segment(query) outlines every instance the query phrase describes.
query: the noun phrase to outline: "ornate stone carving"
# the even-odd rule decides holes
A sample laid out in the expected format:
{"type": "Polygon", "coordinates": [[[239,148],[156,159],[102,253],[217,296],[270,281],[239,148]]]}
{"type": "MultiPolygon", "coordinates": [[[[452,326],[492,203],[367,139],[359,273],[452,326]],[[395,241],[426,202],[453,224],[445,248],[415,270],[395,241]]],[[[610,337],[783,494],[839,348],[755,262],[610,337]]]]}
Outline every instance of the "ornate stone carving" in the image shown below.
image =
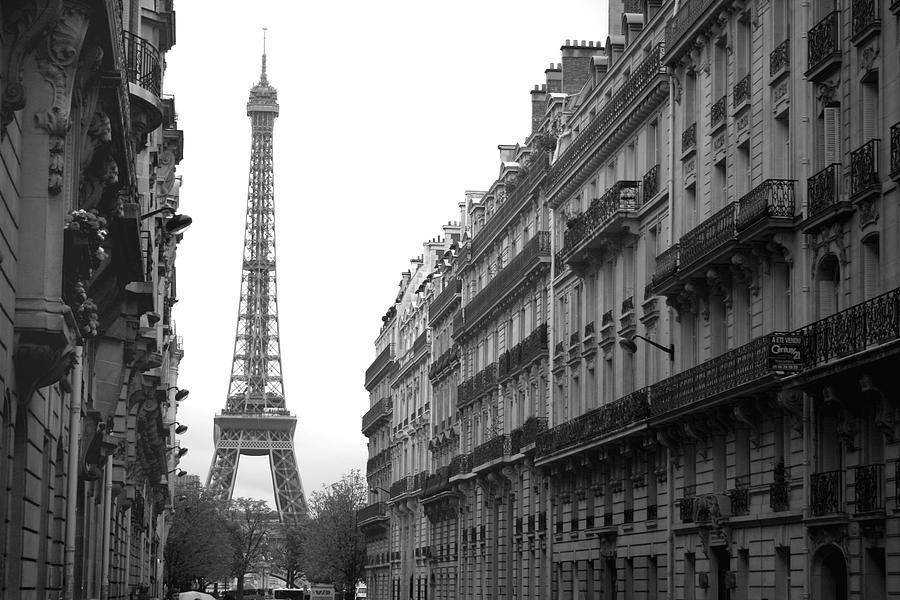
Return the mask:
{"type": "Polygon", "coordinates": [[[863,79],[868,78],[873,72],[878,70],[878,66],[876,62],[880,53],[880,50],[877,44],[873,42],[860,50],[859,53],[860,68],[863,73],[863,79]]]}
{"type": "Polygon", "coordinates": [[[858,203],[859,219],[859,223],[860,229],[864,229],[870,225],[877,224],[879,219],[878,198],[872,197],[862,200],[858,203]]]}
{"type": "Polygon", "coordinates": [[[27,404],[35,390],[57,383],[72,368],[75,358],[75,337],[63,339],[63,334],[53,332],[27,331],[19,334],[14,355],[19,401],[27,404]]]}

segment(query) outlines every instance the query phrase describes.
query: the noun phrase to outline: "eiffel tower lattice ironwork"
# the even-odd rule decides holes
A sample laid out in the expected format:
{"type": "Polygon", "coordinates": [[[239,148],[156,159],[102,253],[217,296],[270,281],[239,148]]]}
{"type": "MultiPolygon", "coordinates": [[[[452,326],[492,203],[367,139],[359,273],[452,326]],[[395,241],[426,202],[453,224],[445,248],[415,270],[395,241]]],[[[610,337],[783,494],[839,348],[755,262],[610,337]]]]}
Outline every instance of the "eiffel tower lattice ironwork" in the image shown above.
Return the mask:
{"type": "Polygon", "coordinates": [[[286,409],[282,376],[277,309],[274,210],[273,135],[274,122],[279,113],[276,89],[269,84],[266,73],[266,54],[263,50],[260,81],[251,90],[246,110],[251,122],[252,138],[241,290],[232,368],[226,408],[214,417],[215,452],[207,480],[207,488],[223,500],[231,500],[241,455],[269,456],[276,508],[282,521],[291,521],[308,511],[293,444],[293,437],[297,418],[286,409]]]}

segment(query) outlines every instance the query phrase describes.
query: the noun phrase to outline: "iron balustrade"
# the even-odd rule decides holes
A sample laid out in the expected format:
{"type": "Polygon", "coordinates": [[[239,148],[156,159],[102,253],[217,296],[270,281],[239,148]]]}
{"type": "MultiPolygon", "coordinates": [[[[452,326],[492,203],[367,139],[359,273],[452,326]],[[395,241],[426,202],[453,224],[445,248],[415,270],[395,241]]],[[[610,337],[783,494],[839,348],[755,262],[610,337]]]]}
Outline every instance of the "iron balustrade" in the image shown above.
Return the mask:
{"type": "Polygon", "coordinates": [[[693,123],[682,132],[681,145],[681,150],[683,154],[696,146],[696,123],[693,123]]]}
{"type": "Polygon", "coordinates": [[[381,420],[389,417],[392,413],[392,403],[390,397],[385,397],[376,402],[362,418],[362,430],[364,434],[368,431],[381,420]]]}
{"type": "Polygon", "coordinates": [[[131,32],[123,31],[123,41],[125,48],[125,67],[127,80],[145,89],[155,96],[159,97],[161,92],[161,79],[162,73],[160,63],[160,54],[158,49],[147,40],[131,32]]]}
{"type": "Polygon", "coordinates": [[[732,240],[736,238],[735,213],[735,203],[731,202],[699,225],[682,236],[679,241],[681,269],[688,266],[732,240]]]}
{"type": "Polygon", "coordinates": [[[450,473],[450,466],[440,467],[436,473],[431,474],[426,476],[422,494],[423,499],[450,490],[450,485],[449,481],[450,473]]]}
{"type": "Polygon", "coordinates": [[[458,408],[462,408],[493,389],[495,389],[497,384],[497,364],[496,362],[489,365],[473,377],[467,380],[458,386],[458,391],[457,402],[458,408]]]}
{"type": "Polygon", "coordinates": [[[772,374],[768,361],[769,340],[770,336],[762,336],[748,343],[654,384],[650,389],[650,415],[656,417],[689,405],[694,404],[749,383],[762,379],[772,374]]]}
{"type": "Polygon", "coordinates": [[[900,287],[808,325],[798,330],[803,337],[803,356],[805,369],[839,358],[861,352],[869,348],[900,338],[900,287]]]}
{"type": "Polygon", "coordinates": [[[749,513],[750,503],[749,476],[745,476],[735,477],[734,488],[728,491],[728,496],[731,503],[731,514],[735,516],[745,515],[749,513]]]}
{"type": "Polygon", "coordinates": [[[634,522],[634,508],[624,508],[623,511],[623,523],[630,524],[634,522]]]}
{"type": "Polygon", "coordinates": [[[725,120],[727,115],[727,96],[722,96],[711,106],[710,115],[710,125],[714,128],[725,120]]]}
{"type": "Polygon", "coordinates": [[[774,77],[779,71],[788,69],[790,65],[790,39],[786,39],[776,47],[770,54],[770,77],[774,77]]]}
{"type": "Polygon", "coordinates": [[[613,526],[613,514],[610,512],[608,512],[603,514],[603,526],[605,527],[609,527],[613,526]]]}
{"type": "Polygon", "coordinates": [[[699,18],[703,13],[715,0],[686,0],[680,3],[679,9],[670,19],[666,28],[666,42],[668,47],[674,47],[678,42],[683,40],[683,37],[686,32],[699,18]]]}
{"type": "Polygon", "coordinates": [[[520,252],[486,284],[484,288],[464,306],[466,328],[479,321],[499,300],[508,296],[518,282],[534,269],[545,262],[541,258],[550,256],[550,239],[548,231],[540,231],[526,242],[520,252]]]}
{"type": "Polygon", "coordinates": [[[520,431],[518,442],[519,449],[535,442],[538,436],[542,433],[547,430],[548,424],[548,419],[544,417],[529,417],[517,431],[520,431]]]}
{"type": "Polygon", "coordinates": [[[775,512],[779,512],[788,510],[790,506],[790,485],[788,481],[777,481],[769,484],[769,488],[770,508],[775,512]]]}
{"type": "Polygon", "coordinates": [[[878,152],[880,140],[874,138],[850,153],[851,198],[855,198],[871,190],[880,191],[880,179],[878,171],[878,152]]]}
{"type": "Polygon", "coordinates": [[[511,455],[511,440],[509,435],[501,434],[474,448],[472,455],[472,469],[487,462],[511,455]]]}
{"type": "Polygon", "coordinates": [[[794,180],[769,179],[757,186],[738,201],[738,209],[736,224],[738,231],[742,231],[750,225],[763,218],[774,218],[793,219],[795,213],[794,180]]]}
{"type": "Polygon", "coordinates": [[[605,327],[612,324],[613,320],[613,312],[611,309],[605,312],[604,312],[601,318],[601,327],[605,327]]]}
{"type": "Polygon", "coordinates": [[[569,343],[570,343],[570,347],[574,347],[580,345],[581,340],[580,335],[580,331],[575,331],[570,334],[570,338],[569,343]]]}
{"type": "Polygon", "coordinates": [[[880,0],[853,0],[852,7],[852,35],[854,38],[880,22],[880,0]]]}
{"type": "Polygon", "coordinates": [[[391,463],[391,458],[390,449],[385,449],[378,453],[373,457],[367,460],[367,474],[371,474],[373,472],[390,465],[391,463]]]}
{"type": "Polygon", "coordinates": [[[900,174],[900,123],[897,123],[890,128],[890,172],[892,177],[897,178],[900,174]]]}
{"type": "Polygon", "coordinates": [[[854,512],[858,514],[880,511],[884,509],[884,463],[880,463],[854,467],[854,483],[855,499],[854,512]]]}
{"type": "Polygon", "coordinates": [[[641,195],[642,197],[641,204],[644,204],[652,198],[660,191],[659,180],[660,165],[656,164],[648,170],[642,178],[641,187],[641,195]]]}
{"type": "Polygon", "coordinates": [[[454,361],[458,360],[459,354],[459,347],[455,344],[454,344],[439,356],[440,357],[429,366],[429,378],[433,379],[436,377],[451,365],[454,361]]]}
{"type": "Polygon", "coordinates": [[[682,523],[693,523],[695,519],[695,507],[698,501],[697,497],[686,496],[678,501],[679,511],[679,518],[682,523]]]}
{"type": "Polygon", "coordinates": [[[367,388],[374,380],[378,374],[392,362],[393,358],[393,349],[392,345],[388,345],[376,358],[367,370],[365,376],[365,384],[367,388]]]}
{"type": "Polygon", "coordinates": [[[808,70],[814,69],[833,57],[840,56],[841,51],[840,40],[840,11],[833,11],[816,24],[808,33],[808,70]]]}
{"type": "Polygon", "coordinates": [[[808,202],[808,217],[814,216],[836,204],[840,201],[840,174],[841,164],[833,163],[812,176],[808,180],[807,192],[808,202]]]}
{"type": "Polygon", "coordinates": [[[732,94],[733,108],[737,108],[745,102],[750,102],[751,98],[751,80],[749,72],[734,85],[732,94]]]}
{"type": "Polygon", "coordinates": [[[387,509],[384,502],[377,502],[367,506],[357,511],[357,523],[361,523],[368,520],[379,518],[387,518],[387,509]]]}
{"type": "Polygon", "coordinates": [[[624,315],[634,311],[634,305],[633,296],[629,296],[622,301],[621,306],[621,315],[624,315]]]}
{"type": "Polygon", "coordinates": [[[665,44],[658,44],[636,68],[618,90],[583,131],[561,155],[554,164],[547,177],[548,187],[552,187],[581,160],[590,153],[591,149],[623,114],[626,110],[658,76],[666,74],[663,59],[665,52],[665,44]]]}
{"type": "Polygon", "coordinates": [[[611,403],[592,410],[538,435],[536,442],[536,452],[538,456],[543,456],[565,448],[594,440],[612,431],[632,425],[647,418],[649,414],[649,405],[648,388],[642,388],[611,403]]]}
{"type": "Polygon", "coordinates": [[[585,325],[584,332],[584,336],[585,342],[591,338],[595,335],[595,329],[594,320],[585,325]]]}
{"type": "Polygon", "coordinates": [[[458,299],[461,292],[461,280],[454,278],[450,283],[433,298],[429,305],[429,321],[432,322],[439,317],[452,305],[454,301],[458,299]]]}
{"type": "Polygon", "coordinates": [[[651,282],[651,288],[670,278],[677,272],[680,261],[680,248],[678,242],[656,257],[656,267],[651,282]]]}
{"type": "Polygon", "coordinates": [[[391,499],[394,499],[406,493],[409,489],[410,477],[401,477],[400,479],[392,483],[389,490],[391,499]]]}
{"type": "Polygon", "coordinates": [[[654,504],[648,504],[646,508],[646,519],[649,521],[658,519],[658,505],[654,504]]]}
{"type": "Polygon", "coordinates": [[[600,199],[594,199],[586,211],[574,218],[569,220],[564,236],[563,258],[570,256],[577,248],[581,244],[603,231],[605,227],[618,212],[625,211],[637,211],[640,207],[640,199],[638,191],[640,182],[634,181],[617,181],[600,199]]]}
{"type": "Polygon", "coordinates": [[[456,455],[451,460],[449,474],[450,477],[457,475],[469,473],[471,470],[471,458],[469,454],[456,455]]]}
{"type": "Polygon", "coordinates": [[[840,513],[844,512],[843,489],[843,471],[839,470],[825,472],[813,473],[810,477],[810,484],[811,504],[810,511],[812,516],[819,516],[840,513]]]}

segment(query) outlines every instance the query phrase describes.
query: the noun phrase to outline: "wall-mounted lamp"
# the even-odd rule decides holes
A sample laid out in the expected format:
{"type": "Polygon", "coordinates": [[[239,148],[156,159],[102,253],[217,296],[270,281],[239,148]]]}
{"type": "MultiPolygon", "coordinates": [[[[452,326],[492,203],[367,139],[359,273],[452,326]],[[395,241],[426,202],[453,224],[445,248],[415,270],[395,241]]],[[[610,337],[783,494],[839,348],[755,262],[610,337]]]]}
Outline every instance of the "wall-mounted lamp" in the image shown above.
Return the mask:
{"type": "Polygon", "coordinates": [[[379,490],[384,492],[390,496],[390,492],[384,488],[383,488],[379,486],[375,486],[370,488],[369,487],[369,491],[377,494],[379,490]]]}
{"type": "Polygon", "coordinates": [[[624,349],[633,353],[637,351],[637,346],[633,339],[639,338],[668,354],[670,360],[674,360],[674,343],[667,347],[662,345],[639,334],[634,334],[631,339],[620,338],[618,344],[624,349]]]}
{"type": "Polygon", "coordinates": [[[166,393],[167,392],[173,389],[178,390],[175,395],[174,401],[179,402],[185,399],[189,394],[189,390],[185,389],[181,389],[176,386],[171,386],[166,389],[166,393]]]}
{"type": "Polygon", "coordinates": [[[166,451],[168,452],[172,450],[178,449],[177,456],[179,459],[188,453],[188,448],[184,447],[174,446],[172,447],[168,447],[166,451]]]}
{"type": "Polygon", "coordinates": [[[182,477],[186,475],[187,473],[186,471],[182,469],[177,468],[167,472],[167,474],[175,473],[177,470],[177,477],[182,477]]]}
{"type": "Polygon", "coordinates": [[[176,427],[175,429],[175,433],[179,435],[183,434],[188,430],[188,426],[178,423],[180,422],[175,422],[176,427]]]}
{"type": "Polygon", "coordinates": [[[182,232],[192,224],[192,220],[190,216],[180,214],[176,214],[172,207],[166,206],[150,212],[141,216],[141,221],[165,212],[171,214],[165,225],[167,231],[172,234],[177,234],[182,232]]]}

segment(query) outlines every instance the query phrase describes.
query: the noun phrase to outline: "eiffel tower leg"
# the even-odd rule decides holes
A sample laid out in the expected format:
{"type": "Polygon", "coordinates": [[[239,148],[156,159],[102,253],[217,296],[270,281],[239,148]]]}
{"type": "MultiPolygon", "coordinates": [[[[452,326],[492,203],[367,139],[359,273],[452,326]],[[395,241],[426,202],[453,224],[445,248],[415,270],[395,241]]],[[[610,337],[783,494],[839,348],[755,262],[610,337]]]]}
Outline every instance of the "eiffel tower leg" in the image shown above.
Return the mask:
{"type": "Polygon", "coordinates": [[[272,475],[274,492],[279,514],[283,515],[283,521],[293,521],[301,515],[307,515],[307,506],[291,437],[283,432],[272,432],[272,446],[270,452],[270,464],[272,475]]]}
{"type": "Polygon", "coordinates": [[[207,482],[207,489],[215,495],[218,499],[227,501],[232,498],[233,490],[240,457],[240,453],[238,448],[224,448],[217,444],[210,470],[207,482]]]}

